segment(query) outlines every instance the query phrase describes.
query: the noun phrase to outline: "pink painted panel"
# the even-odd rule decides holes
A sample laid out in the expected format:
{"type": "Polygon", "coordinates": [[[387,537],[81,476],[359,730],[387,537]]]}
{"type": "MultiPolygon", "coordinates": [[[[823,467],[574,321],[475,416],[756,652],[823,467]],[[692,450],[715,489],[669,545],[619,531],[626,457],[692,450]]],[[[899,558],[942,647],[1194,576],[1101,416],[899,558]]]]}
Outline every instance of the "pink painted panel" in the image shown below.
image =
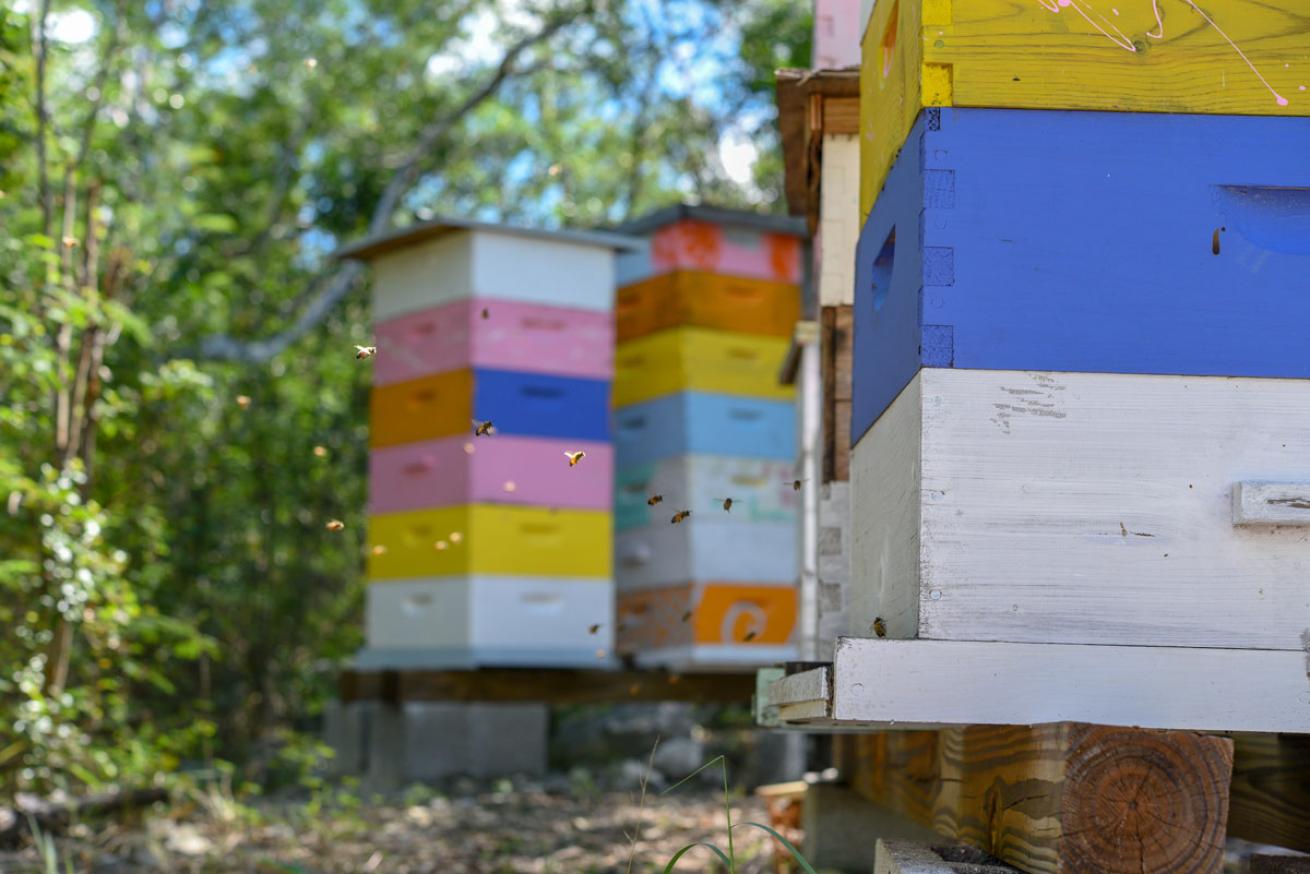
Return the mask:
{"type": "Polygon", "coordinates": [[[652,237],[650,254],[652,275],[679,269],[699,270],[787,282],[799,282],[801,278],[801,244],[799,239],[790,235],[742,229],[738,230],[703,221],[683,220],[660,229],[652,237]]]}
{"type": "Polygon", "coordinates": [[[478,299],[455,302],[388,319],[376,326],[378,353],[374,372],[375,384],[383,385],[470,366],[588,378],[611,379],[613,374],[614,330],[612,314],[607,313],[499,300],[478,299]]]}
{"type": "Polygon", "coordinates": [[[613,498],[613,449],[606,443],[498,435],[475,438],[470,435],[376,449],[370,455],[370,513],[383,513],[476,503],[499,503],[581,509],[610,509],[613,498]],[[576,467],[570,468],[564,450],[586,452],[576,467]]]}
{"type": "Polygon", "coordinates": [[[816,0],[814,16],[814,36],[811,66],[816,69],[836,69],[859,66],[861,62],[861,40],[863,28],[861,24],[859,0],[816,0]]]}

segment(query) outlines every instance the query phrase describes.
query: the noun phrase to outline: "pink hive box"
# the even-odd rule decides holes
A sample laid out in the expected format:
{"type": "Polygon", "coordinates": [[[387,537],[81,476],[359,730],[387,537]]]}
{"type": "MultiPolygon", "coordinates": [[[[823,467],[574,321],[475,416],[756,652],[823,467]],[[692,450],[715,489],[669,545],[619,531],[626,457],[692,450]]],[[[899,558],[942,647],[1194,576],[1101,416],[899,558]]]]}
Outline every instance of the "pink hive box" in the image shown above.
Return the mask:
{"type": "Polygon", "coordinates": [[[610,380],[613,376],[614,328],[612,314],[500,300],[479,299],[459,301],[384,320],[376,328],[378,352],[374,376],[377,386],[470,366],[610,380]],[[482,318],[484,308],[489,316],[482,318]]]}
{"type": "Polygon", "coordinates": [[[370,512],[376,514],[476,503],[499,503],[580,509],[610,510],[613,496],[613,449],[605,443],[499,435],[474,438],[472,434],[373,450],[370,459],[370,512]],[[563,452],[585,450],[586,457],[572,470],[563,452]]]}
{"type": "Polygon", "coordinates": [[[663,226],[651,234],[649,250],[620,257],[618,267],[619,285],[625,285],[648,277],[679,270],[692,270],[797,284],[801,279],[801,242],[796,235],[749,228],[740,228],[697,219],[682,219],[663,226]]]}

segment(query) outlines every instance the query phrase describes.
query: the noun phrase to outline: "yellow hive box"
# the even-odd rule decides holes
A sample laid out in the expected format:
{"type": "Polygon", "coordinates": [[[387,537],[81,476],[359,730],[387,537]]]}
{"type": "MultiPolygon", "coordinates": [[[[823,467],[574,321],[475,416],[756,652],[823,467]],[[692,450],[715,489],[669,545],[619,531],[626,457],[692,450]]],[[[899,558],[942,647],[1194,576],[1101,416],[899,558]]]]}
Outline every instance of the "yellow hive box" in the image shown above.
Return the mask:
{"type": "Polygon", "coordinates": [[[792,387],[779,384],[779,374],[790,340],[700,328],[680,328],[662,331],[618,346],[613,394],[615,406],[624,406],[683,391],[696,391],[783,400],[793,397],[792,387]]]}
{"type": "Polygon", "coordinates": [[[941,106],[1259,115],[1310,115],[1310,31],[1305,0],[1018,0],[877,0],[863,37],[860,98],[861,164],[861,221],[869,213],[895,157],[922,107],[941,106]]]}
{"type": "Polygon", "coordinates": [[[374,580],[474,574],[609,578],[612,572],[611,513],[602,511],[566,510],[519,506],[474,504],[436,509],[374,515],[369,520],[369,544],[368,577],[374,580]]]}
{"type": "Polygon", "coordinates": [[[655,276],[619,289],[616,296],[615,315],[618,341],[622,342],[682,325],[789,338],[800,315],[801,293],[797,284],[698,271],[675,271],[655,276]]]}

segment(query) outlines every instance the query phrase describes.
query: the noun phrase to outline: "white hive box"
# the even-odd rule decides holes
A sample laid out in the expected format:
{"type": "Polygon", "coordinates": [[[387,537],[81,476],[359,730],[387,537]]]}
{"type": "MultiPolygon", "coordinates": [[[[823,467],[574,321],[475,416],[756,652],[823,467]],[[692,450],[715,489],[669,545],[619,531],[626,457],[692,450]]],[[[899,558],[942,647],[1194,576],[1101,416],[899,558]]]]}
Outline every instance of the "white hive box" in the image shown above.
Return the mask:
{"type": "Polygon", "coordinates": [[[683,584],[690,582],[730,581],[741,583],[793,583],[796,571],[796,531],[794,523],[740,522],[717,518],[714,511],[694,511],[692,517],[677,525],[669,524],[674,510],[670,509],[665,518],[650,525],[618,532],[615,539],[615,576],[619,590],[683,584]]]}
{"type": "Polygon", "coordinates": [[[614,589],[609,579],[568,579],[503,576],[471,576],[379,582],[367,586],[367,648],[356,657],[361,667],[577,666],[590,667],[605,663],[613,646],[614,589]]]}
{"type": "Polygon", "coordinates": [[[888,637],[933,640],[1249,649],[1302,652],[1310,632],[1310,458],[1310,380],[934,369],[921,370],[854,448],[852,462],[852,572],[848,603],[848,635],[870,638],[879,618],[888,637]]]}
{"type": "Polygon", "coordinates": [[[467,298],[515,301],[566,308],[612,311],[615,285],[615,250],[644,248],[645,243],[616,234],[575,231],[546,231],[460,220],[440,219],[342,249],[340,257],[370,260],[374,270],[374,320],[378,321],[467,298]]]}

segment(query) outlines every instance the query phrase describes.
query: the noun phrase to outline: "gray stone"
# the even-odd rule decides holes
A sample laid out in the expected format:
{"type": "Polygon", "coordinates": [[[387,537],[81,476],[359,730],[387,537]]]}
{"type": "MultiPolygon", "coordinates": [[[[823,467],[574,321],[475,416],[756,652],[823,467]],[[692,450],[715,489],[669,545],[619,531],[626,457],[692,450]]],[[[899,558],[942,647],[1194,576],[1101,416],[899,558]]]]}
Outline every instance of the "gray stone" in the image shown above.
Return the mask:
{"type": "Polygon", "coordinates": [[[709,759],[703,744],[690,738],[675,737],[662,742],[655,752],[654,763],[657,770],[669,775],[676,780],[691,773],[705,764],[709,759]]]}

